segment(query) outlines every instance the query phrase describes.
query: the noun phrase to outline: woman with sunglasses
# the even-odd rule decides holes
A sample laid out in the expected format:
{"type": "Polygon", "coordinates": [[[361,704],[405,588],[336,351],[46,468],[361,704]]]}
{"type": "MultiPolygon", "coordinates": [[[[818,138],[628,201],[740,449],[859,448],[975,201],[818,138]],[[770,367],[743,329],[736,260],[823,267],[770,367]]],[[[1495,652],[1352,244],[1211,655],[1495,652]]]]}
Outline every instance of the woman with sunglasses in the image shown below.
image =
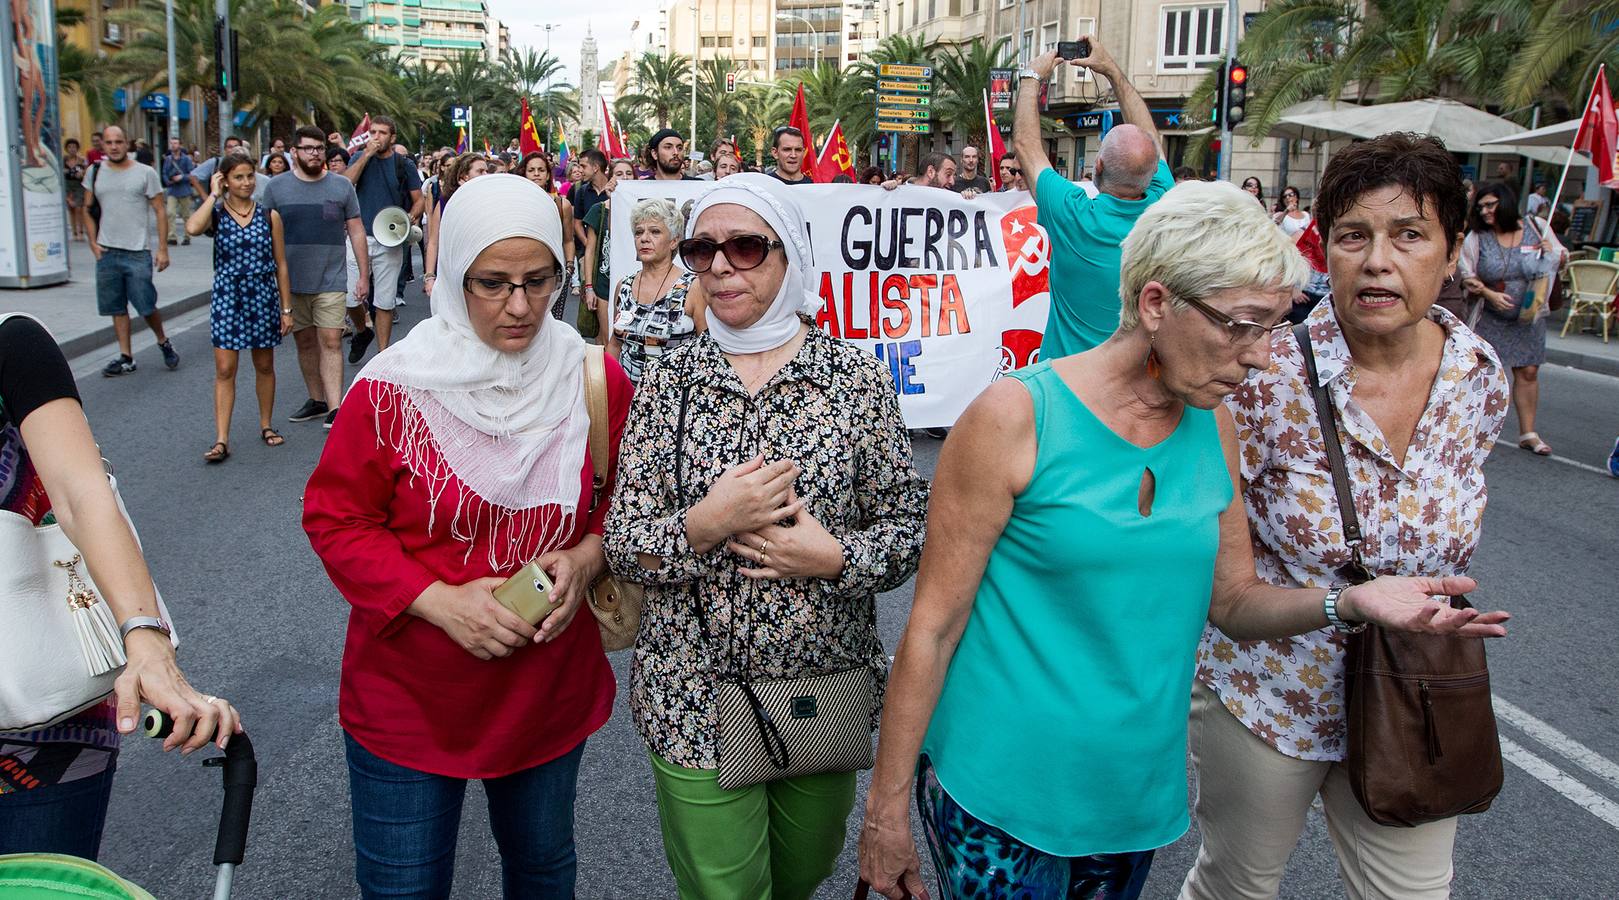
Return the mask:
{"type": "MultiPolygon", "coordinates": [[[[605,569],[600,534],[610,496],[594,504],[582,339],[547,313],[562,283],[563,238],[559,213],[541,189],[517,175],[488,175],[462,184],[441,218],[440,276],[431,295],[431,316],[370,362],[353,383],[305,492],[303,525],[337,590],[352,605],[343,657],[338,711],[346,746],[359,886],[363,897],[449,897],[466,780],[481,779],[502,864],[505,898],[572,897],[575,891],[574,798],[584,743],[610,716],[616,686],[592,616],[575,617],[590,585],[605,569]],[[557,608],[533,625],[497,602],[491,591],[532,560],[550,573],[557,608]]],[[[607,360],[609,487],[631,388],[616,362],[607,360]]]]}
{"type": "Polygon", "coordinates": [[[737,174],[718,183],[697,201],[679,254],[709,296],[708,331],[649,366],[639,387],[624,438],[621,477],[608,524],[609,563],[616,574],[648,585],[631,678],[631,712],[650,753],[666,855],[685,900],[806,900],[833,871],[857,789],[854,771],[830,771],[726,790],[717,785],[716,681],[795,678],[866,668],[879,686],[887,660],[876,629],[874,596],[907,580],[920,553],[928,488],[916,471],[892,380],[877,358],[812,326],[808,317],[818,306],[803,216],[788,186],[763,174],[737,174]]]}
{"type": "Polygon", "coordinates": [[[1016,371],[988,388],[960,417],[940,456],[915,601],[895,662],[861,837],[861,873],[885,897],[927,896],[911,831],[909,801],[914,797],[945,897],[1093,898],[1130,900],[1140,895],[1155,851],[1187,831],[1187,719],[1198,640],[1208,620],[1242,641],[1285,636],[1367,619],[1392,627],[1483,636],[1502,633],[1504,614],[1457,610],[1431,602],[1430,595],[1463,593],[1476,585],[1467,578],[1384,578],[1343,590],[1276,588],[1257,579],[1247,515],[1240,497],[1236,432],[1221,400],[1271,363],[1271,339],[1307,278],[1307,264],[1252,197],[1229,183],[1186,182],[1173,188],[1142,215],[1122,244],[1120,326],[1104,344],[1016,371]]]}

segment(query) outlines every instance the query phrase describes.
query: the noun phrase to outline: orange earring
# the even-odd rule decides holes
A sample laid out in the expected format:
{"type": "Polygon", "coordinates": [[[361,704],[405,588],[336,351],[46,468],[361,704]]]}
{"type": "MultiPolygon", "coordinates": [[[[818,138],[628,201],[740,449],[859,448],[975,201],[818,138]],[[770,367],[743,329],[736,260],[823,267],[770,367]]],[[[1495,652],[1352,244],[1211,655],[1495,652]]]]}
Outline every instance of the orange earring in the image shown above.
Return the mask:
{"type": "Polygon", "coordinates": [[[1156,353],[1155,342],[1156,337],[1155,332],[1149,332],[1149,352],[1147,356],[1145,366],[1147,374],[1155,380],[1161,379],[1161,367],[1159,359],[1156,353]]]}

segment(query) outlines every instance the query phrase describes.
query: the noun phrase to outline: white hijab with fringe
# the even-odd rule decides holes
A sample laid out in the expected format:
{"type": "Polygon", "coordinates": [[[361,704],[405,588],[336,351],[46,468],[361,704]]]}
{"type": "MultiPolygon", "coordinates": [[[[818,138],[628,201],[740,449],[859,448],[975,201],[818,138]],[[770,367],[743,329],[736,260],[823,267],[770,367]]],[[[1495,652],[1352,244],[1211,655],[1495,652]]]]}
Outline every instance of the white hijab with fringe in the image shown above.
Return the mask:
{"type": "Polygon", "coordinates": [[[426,481],[434,508],[454,478],[461,483],[450,533],[469,546],[480,536],[489,542],[489,562],[498,572],[558,546],[573,533],[590,422],[583,387],[584,342],[575,329],[549,315],[550,298],[528,298],[539,309],[538,332],[526,350],[501,352],[484,343],[472,328],[463,289],[464,277],[478,255],[497,241],[515,237],[533,238],[547,247],[559,265],[565,254],[557,205],[534,183],[513,174],[485,175],[462,184],[443,212],[438,251],[438,276],[430,299],[431,315],[368,364],[357,377],[373,382],[370,399],[379,412],[379,440],[400,453],[408,469],[426,481]],[[397,410],[384,434],[384,414],[397,410]]]}
{"type": "Polygon", "coordinates": [[[782,242],[788,265],[780,290],[761,318],[747,328],[733,329],[711,314],[707,317],[708,332],[726,353],[741,354],[765,352],[785,345],[797,335],[801,313],[812,315],[823,304],[813,285],[813,255],[803,227],[804,217],[790,187],[770,176],[756,173],[742,173],[729,176],[699,197],[688,218],[687,237],[694,236],[697,222],[702,213],[713,206],[731,204],[745,207],[762,217],[782,242]]]}

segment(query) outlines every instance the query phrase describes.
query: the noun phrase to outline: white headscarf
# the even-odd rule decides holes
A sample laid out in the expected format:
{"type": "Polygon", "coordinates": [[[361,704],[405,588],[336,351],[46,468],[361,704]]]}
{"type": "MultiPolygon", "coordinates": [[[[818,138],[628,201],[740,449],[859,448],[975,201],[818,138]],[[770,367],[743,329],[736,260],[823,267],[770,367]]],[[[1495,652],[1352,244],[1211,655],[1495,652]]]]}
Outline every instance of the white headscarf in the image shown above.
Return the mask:
{"type": "Polygon", "coordinates": [[[485,175],[462,184],[443,211],[438,249],[438,277],[430,299],[432,315],[369,363],[357,377],[375,382],[372,399],[380,413],[393,404],[400,411],[391,433],[377,436],[400,452],[411,471],[426,479],[435,504],[453,476],[495,509],[485,511],[462,491],[452,529],[453,536],[470,543],[485,528],[492,539],[507,520],[516,520],[516,527],[498,547],[491,539],[490,562],[498,570],[555,547],[572,532],[590,423],[583,390],[584,341],[573,328],[549,315],[550,298],[529,298],[540,310],[537,335],[523,352],[501,352],[484,343],[472,329],[463,288],[464,277],[477,256],[495,242],[512,237],[529,237],[544,244],[558,263],[564,258],[560,220],[556,204],[535,184],[514,174],[485,175]]]}
{"type": "Polygon", "coordinates": [[[788,265],[780,290],[765,313],[758,321],[744,329],[733,329],[712,314],[708,316],[708,331],[724,352],[740,354],[764,352],[782,346],[792,340],[799,330],[799,313],[811,314],[823,304],[813,285],[813,254],[803,228],[804,217],[788,186],[769,176],[756,173],[742,173],[728,177],[700,196],[689,215],[686,236],[692,238],[700,215],[710,207],[725,204],[741,205],[761,216],[783,243],[788,265]]]}

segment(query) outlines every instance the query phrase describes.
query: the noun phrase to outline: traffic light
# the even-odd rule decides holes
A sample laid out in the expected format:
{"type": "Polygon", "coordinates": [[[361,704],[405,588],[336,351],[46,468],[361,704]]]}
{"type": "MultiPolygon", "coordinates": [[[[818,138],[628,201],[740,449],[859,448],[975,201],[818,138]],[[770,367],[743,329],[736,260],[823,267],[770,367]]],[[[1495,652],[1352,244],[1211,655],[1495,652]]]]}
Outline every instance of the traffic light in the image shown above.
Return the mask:
{"type": "Polygon", "coordinates": [[[1233,129],[1245,119],[1248,82],[1248,67],[1233,59],[1225,65],[1222,89],[1223,128],[1233,129]]]}
{"type": "Polygon", "coordinates": [[[239,32],[235,29],[229,29],[228,41],[229,53],[228,66],[225,51],[227,45],[225,21],[222,17],[216,17],[214,25],[215,71],[215,87],[222,97],[229,99],[237,91],[239,64],[239,32]]]}
{"type": "Polygon", "coordinates": [[[725,80],[725,89],[727,93],[734,93],[736,89],[737,77],[737,73],[733,71],[726,73],[725,80]]]}

